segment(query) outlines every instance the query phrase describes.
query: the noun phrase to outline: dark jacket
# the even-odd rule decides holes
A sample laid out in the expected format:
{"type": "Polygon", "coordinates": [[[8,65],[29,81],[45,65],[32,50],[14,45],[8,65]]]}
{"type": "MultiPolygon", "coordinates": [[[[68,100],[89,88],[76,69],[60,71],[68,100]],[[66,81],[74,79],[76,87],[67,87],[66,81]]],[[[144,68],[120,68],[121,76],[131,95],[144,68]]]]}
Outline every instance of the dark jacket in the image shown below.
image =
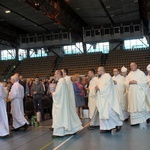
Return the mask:
{"type": "Polygon", "coordinates": [[[40,99],[41,99],[43,95],[44,91],[43,85],[39,82],[36,84],[35,82],[32,86],[31,91],[34,99],[37,99],[35,98],[40,99]],[[36,91],[36,92],[38,93],[34,94],[32,93],[36,91]]]}

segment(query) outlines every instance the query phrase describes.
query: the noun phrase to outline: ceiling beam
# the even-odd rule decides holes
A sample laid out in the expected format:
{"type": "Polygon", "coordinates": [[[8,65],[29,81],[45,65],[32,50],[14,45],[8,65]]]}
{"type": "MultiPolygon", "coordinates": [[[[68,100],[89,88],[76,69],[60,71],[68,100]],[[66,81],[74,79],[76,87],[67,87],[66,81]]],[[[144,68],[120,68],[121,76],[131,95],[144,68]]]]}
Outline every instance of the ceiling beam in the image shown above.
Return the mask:
{"type": "Polygon", "coordinates": [[[112,25],[113,23],[114,25],[114,21],[111,16],[104,3],[103,0],[99,0],[100,3],[105,12],[109,19],[112,25]]]}
{"type": "Polygon", "coordinates": [[[27,3],[34,8],[43,12],[43,14],[47,16],[55,23],[65,27],[65,28],[73,34],[73,36],[77,36],[79,39],[79,37],[83,38],[82,35],[82,29],[87,25],[85,21],[72,9],[69,5],[62,0],[46,0],[41,2],[41,0],[36,0],[36,4],[34,0],[34,3],[33,0],[25,0],[26,4],[27,3]]]}
{"type": "Polygon", "coordinates": [[[138,0],[139,4],[140,18],[140,19],[144,21],[143,22],[147,28],[148,26],[148,0],[138,0]]]}

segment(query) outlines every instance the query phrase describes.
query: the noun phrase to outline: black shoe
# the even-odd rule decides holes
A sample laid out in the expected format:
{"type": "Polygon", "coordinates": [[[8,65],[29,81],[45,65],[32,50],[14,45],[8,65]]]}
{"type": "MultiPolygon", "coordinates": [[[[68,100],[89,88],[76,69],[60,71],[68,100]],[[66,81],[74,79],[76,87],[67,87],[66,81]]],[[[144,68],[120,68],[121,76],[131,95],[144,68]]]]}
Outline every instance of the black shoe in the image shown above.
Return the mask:
{"type": "Polygon", "coordinates": [[[119,132],[120,131],[122,126],[116,126],[116,132],[119,132]]]}
{"type": "Polygon", "coordinates": [[[95,130],[97,128],[94,126],[90,126],[89,125],[88,130],[95,130]]]}
{"type": "Polygon", "coordinates": [[[146,120],[147,124],[149,124],[150,122],[150,118],[149,118],[146,120]]]}
{"type": "Polygon", "coordinates": [[[52,135],[52,138],[63,138],[65,136],[60,136],[52,135]]]}
{"type": "Polygon", "coordinates": [[[100,130],[100,133],[107,133],[111,132],[111,130],[100,130]]]}
{"type": "Polygon", "coordinates": [[[20,128],[24,128],[24,132],[27,130],[28,126],[28,124],[26,123],[20,128]]]}
{"type": "Polygon", "coordinates": [[[17,129],[14,128],[9,131],[14,131],[15,132],[20,131],[20,128],[15,128],[17,129]]]}
{"type": "Polygon", "coordinates": [[[52,131],[55,129],[51,127],[49,129],[52,131]]]}
{"type": "Polygon", "coordinates": [[[10,136],[8,135],[10,134],[4,136],[0,136],[0,139],[4,139],[10,136]]]}

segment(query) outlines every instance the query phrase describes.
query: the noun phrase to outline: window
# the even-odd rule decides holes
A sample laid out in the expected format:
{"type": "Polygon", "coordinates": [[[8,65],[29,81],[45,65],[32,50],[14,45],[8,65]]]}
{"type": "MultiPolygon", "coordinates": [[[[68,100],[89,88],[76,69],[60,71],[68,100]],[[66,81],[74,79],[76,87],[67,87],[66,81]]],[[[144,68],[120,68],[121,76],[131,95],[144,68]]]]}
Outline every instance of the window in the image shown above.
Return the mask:
{"type": "Polygon", "coordinates": [[[86,44],[86,48],[88,53],[97,52],[101,52],[106,54],[109,53],[109,42],[106,42],[102,43],[98,43],[91,45],[93,44],[86,44]]]}
{"type": "Polygon", "coordinates": [[[16,53],[15,49],[10,49],[12,50],[1,50],[1,60],[8,60],[15,59],[16,53]]]}
{"type": "Polygon", "coordinates": [[[27,51],[24,49],[19,49],[18,54],[19,60],[23,60],[23,59],[27,58],[27,51]]]}
{"type": "Polygon", "coordinates": [[[133,50],[139,48],[148,48],[149,47],[149,43],[148,45],[147,41],[145,37],[141,39],[139,39],[125,40],[124,43],[124,47],[125,49],[129,49],[133,50]]]}
{"type": "Polygon", "coordinates": [[[82,42],[78,43],[77,43],[74,45],[63,46],[64,54],[79,54],[83,53],[83,47],[82,42]]]}
{"type": "Polygon", "coordinates": [[[30,49],[29,55],[30,53],[30,58],[39,57],[46,57],[47,55],[47,54],[44,49],[45,48],[40,48],[42,49],[30,49]]]}

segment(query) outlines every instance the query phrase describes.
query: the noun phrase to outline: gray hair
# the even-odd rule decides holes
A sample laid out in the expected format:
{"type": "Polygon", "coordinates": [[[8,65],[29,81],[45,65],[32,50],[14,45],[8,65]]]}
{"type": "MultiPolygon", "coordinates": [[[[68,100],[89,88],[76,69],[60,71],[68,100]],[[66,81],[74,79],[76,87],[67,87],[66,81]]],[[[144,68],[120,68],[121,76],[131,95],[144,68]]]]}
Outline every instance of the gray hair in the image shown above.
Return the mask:
{"type": "Polygon", "coordinates": [[[16,82],[20,79],[16,76],[14,75],[10,77],[12,78],[10,79],[12,79],[16,82]]]}

